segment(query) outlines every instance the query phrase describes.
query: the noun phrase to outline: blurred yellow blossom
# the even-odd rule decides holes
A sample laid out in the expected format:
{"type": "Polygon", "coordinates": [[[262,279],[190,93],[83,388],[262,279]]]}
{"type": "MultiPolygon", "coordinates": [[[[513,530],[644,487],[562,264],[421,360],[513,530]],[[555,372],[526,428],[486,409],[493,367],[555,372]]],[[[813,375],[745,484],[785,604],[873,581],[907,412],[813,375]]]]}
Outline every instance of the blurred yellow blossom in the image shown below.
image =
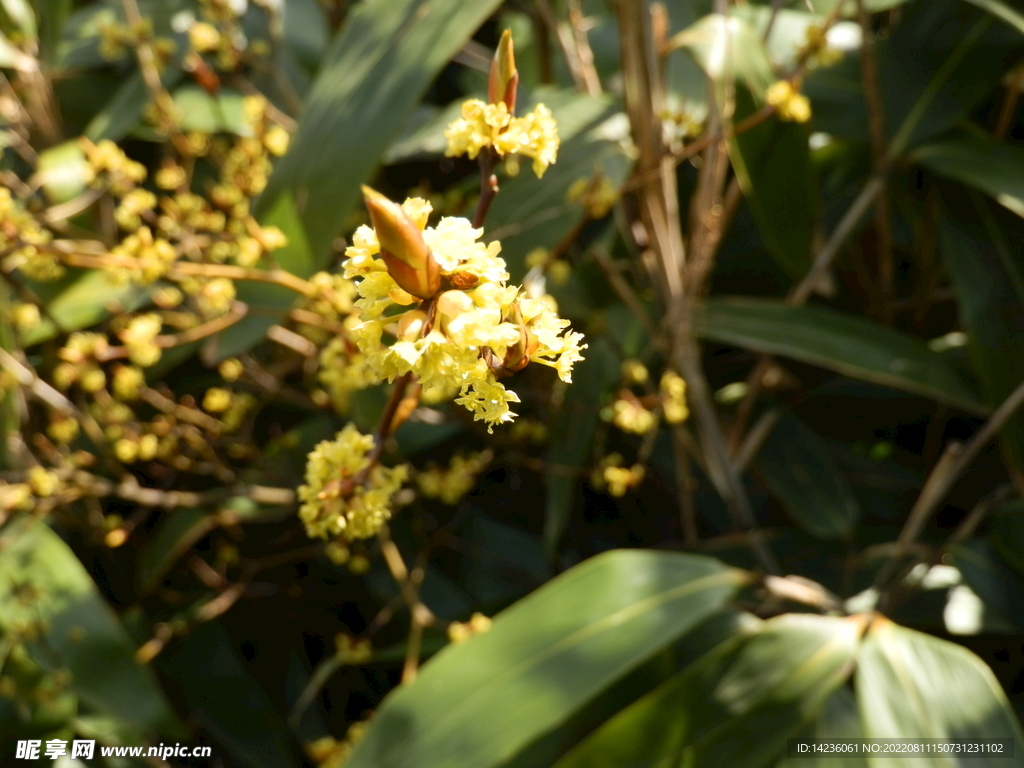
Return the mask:
{"type": "Polygon", "coordinates": [[[310,537],[326,538],[339,535],[348,540],[368,538],[376,534],[391,515],[390,502],[408,475],[408,468],[402,465],[389,469],[372,462],[368,455],[374,444],[374,437],[360,434],[353,424],[348,424],[333,440],[320,442],[309,456],[306,471],[306,484],[299,488],[298,495],[303,503],[298,513],[310,537]],[[365,471],[365,479],[358,476],[365,471]]]}
{"type": "Polygon", "coordinates": [[[462,105],[461,116],[450,124],[444,133],[448,143],[446,156],[466,155],[474,160],[483,148],[490,147],[501,157],[516,154],[532,158],[534,172],[540,179],[549,166],[556,162],[559,145],[558,127],[549,109],[542,104],[538,104],[533,111],[522,117],[511,116],[505,103],[488,104],[476,99],[469,99],[462,105]]]}

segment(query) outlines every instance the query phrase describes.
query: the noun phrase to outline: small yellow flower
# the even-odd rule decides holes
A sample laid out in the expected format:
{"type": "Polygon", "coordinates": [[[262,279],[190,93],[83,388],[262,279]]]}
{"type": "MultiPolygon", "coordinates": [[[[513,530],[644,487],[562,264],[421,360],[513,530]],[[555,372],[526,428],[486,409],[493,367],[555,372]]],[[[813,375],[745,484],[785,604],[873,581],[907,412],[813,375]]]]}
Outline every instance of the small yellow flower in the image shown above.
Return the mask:
{"type": "Polygon", "coordinates": [[[811,109],[809,100],[799,90],[799,84],[788,80],[780,80],[770,86],[766,93],[766,102],[770,105],[775,107],[780,118],[785,121],[791,121],[805,124],[811,118],[811,109]]]}
{"type": "Polygon", "coordinates": [[[194,22],[188,30],[189,40],[194,50],[198,52],[209,52],[217,49],[220,44],[221,36],[218,30],[213,25],[203,22],[194,22]]]}
{"type": "Polygon", "coordinates": [[[666,421],[671,424],[683,423],[690,415],[686,401],[686,381],[673,371],[667,371],[663,374],[660,384],[663,411],[666,421]]]}
{"type": "Polygon", "coordinates": [[[161,357],[162,351],[155,341],[162,327],[160,316],[155,313],[149,313],[133,318],[125,329],[120,332],[119,337],[128,348],[130,358],[135,364],[144,368],[155,364],[161,357]]]}
{"type": "Polygon", "coordinates": [[[551,164],[556,163],[559,146],[558,126],[549,109],[542,104],[538,104],[532,112],[522,117],[513,117],[504,102],[485,104],[480,100],[470,99],[463,104],[461,117],[451,123],[445,131],[447,142],[446,157],[465,155],[474,160],[482,149],[491,146],[500,157],[516,154],[532,158],[534,172],[539,179],[551,164]]]}
{"type": "Polygon", "coordinates": [[[62,484],[57,474],[40,466],[35,466],[29,469],[27,476],[27,482],[32,491],[35,496],[42,498],[51,496],[59,490],[62,484]]]}
{"type": "Polygon", "coordinates": [[[220,413],[225,411],[231,406],[232,398],[231,392],[222,388],[209,388],[205,394],[203,402],[203,408],[209,412],[214,413],[220,413]]]}
{"type": "MultiPolygon", "coordinates": [[[[302,503],[298,513],[310,537],[340,536],[350,541],[374,536],[391,516],[390,503],[409,473],[405,464],[390,469],[375,463],[371,468],[368,454],[374,443],[374,437],[360,434],[350,423],[332,440],[320,442],[309,456],[306,471],[306,484],[299,488],[298,494],[302,503]],[[358,477],[365,472],[365,478],[358,477]]],[[[356,557],[348,562],[351,569],[356,557]]]]}

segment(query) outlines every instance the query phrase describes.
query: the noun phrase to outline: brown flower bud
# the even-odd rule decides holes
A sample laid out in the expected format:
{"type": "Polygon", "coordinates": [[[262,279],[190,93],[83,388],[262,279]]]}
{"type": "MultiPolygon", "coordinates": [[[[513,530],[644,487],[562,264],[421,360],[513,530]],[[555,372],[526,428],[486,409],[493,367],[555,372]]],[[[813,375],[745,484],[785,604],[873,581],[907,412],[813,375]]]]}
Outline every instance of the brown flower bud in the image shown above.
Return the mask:
{"type": "Polygon", "coordinates": [[[518,325],[520,332],[520,338],[518,342],[507,349],[502,366],[510,374],[523,369],[529,362],[530,358],[536,351],[539,346],[539,342],[524,323],[518,303],[513,303],[507,320],[518,325]]]}
{"type": "Polygon", "coordinates": [[[519,78],[515,63],[513,42],[510,30],[506,29],[502,35],[494,55],[489,73],[488,90],[489,102],[493,104],[504,102],[510,115],[514,113],[519,78]]]}
{"type": "Polygon", "coordinates": [[[439,289],[441,280],[440,269],[423,238],[421,231],[400,206],[369,187],[363,186],[364,199],[381,248],[380,254],[391,276],[402,289],[421,299],[431,298],[439,289]]]}

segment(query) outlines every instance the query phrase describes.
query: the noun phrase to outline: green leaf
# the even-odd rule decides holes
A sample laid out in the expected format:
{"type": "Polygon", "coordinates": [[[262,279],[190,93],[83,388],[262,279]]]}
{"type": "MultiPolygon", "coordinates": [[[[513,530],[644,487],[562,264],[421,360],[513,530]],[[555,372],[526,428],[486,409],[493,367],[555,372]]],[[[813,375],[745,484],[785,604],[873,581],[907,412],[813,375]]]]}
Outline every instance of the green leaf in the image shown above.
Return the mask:
{"type": "Polygon", "coordinates": [[[197,722],[221,744],[239,765],[259,766],[263,768],[299,768],[303,763],[296,755],[290,735],[268,696],[250,674],[236,652],[229,636],[219,621],[211,621],[199,625],[186,639],[158,656],[156,662],[163,673],[178,686],[188,709],[197,722]]]}
{"type": "Polygon", "coordinates": [[[45,190],[50,201],[54,203],[60,203],[72,199],[85,191],[91,170],[81,147],[77,141],[72,140],[50,148],[39,154],[36,174],[33,180],[45,190]]]}
{"type": "Polygon", "coordinates": [[[378,710],[363,740],[356,747],[346,768],[490,768],[498,766],[577,711],[606,686],[720,608],[747,576],[710,558],[668,552],[621,550],[600,554],[558,577],[496,617],[491,630],[440,652],[424,666],[416,682],[393,691],[378,710]]]}
{"type": "Polygon", "coordinates": [[[469,4],[456,0],[381,0],[357,5],[347,16],[344,28],[332,46],[305,103],[299,127],[288,152],[277,165],[256,210],[259,216],[272,209],[283,192],[292,191],[316,265],[325,264],[331,241],[347,223],[359,196],[359,186],[371,177],[389,144],[397,135],[433,79],[499,4],[499,0],[483,0],[469,4]]]}
{"type": "Polygon", "coordinates": [[[121,307],[126,311],[137,309],[147,299],[147,291],[131,284],[119,285],[111,280],[103,270],[90,270],[75,273],[68,283],[34,285],[34,289],[41,298],[51,318],[45,317],[35,326],[22,334],[20,338],[21,344],[26,347],[54,338],[58,333],[58,328],[53,321],[59,324],[61,330],[70,332],[93,326],[108,318],[111,308],[121,307]],[[62,289],[53,291],[59,285],[62,289]]]}
{"type": "MultiPolygon", "coordinates": [[[[295,302],[298,296],[294,291],[283,286],[251,282],[239,282],[237,288],[237,297],[248,305],[249,312],[247,316],[224,331],[217,336],[217,357],[222,359],[242,353],[264,338],[266,333],[295,302]]],[[[273,258],[278,266],[301,277],[309,277],[315,270],[311,251],[298,213],[290,192],[284,191],[276,200],[272,208],[268,209],[261,218],[262,226],[277,226],[287,238],[287,245],[273,253],[273,258]]]]}
{"type": "Polygon", "coordinates": [[[704,315],[697,320],[697,333],[708,340],[791,358],[825,368],[847,376],[923,396],[974,413],[985,413],[985,408],[941,356],[930,351],[922,341],[855,316],[820,307],[793,307],[776,300],[730,297],[709,299],[704,315]]]}
{"type": "Polygon", "coordinates": [[[32,8],[26,0],[0,0],[2,6],[8,17],[19,29],[24,39],[30,44],[36,42],[37,36],[36,18],[32,8]]]}
{"type": "MultiPolygon", "coordinates": [[[[1024,224],[1014,216],[1001,216],[988,200],[958,188],[943,188],[942,195],[944,211],[940,221],[939,241],[941,257],[948,271],[959,306],[960,319],[968,335],[968,349],[987,404],[996,408],[1024,379],[1024,277],[1015,243],[1024,231],[1024,224]]],[[[1005,456],[1019,471],[1024,469],[1024,414],[1018,411],[1000,432],[1000,442],[1005,456]]]]}
{"type": "Polygon", "coordinates": [[[164,515],[152,536],[139,554],[139,563],[136,574],[136,579],[139,589],[144,593],[150,592],[158,586],[162,578],[193,545],[218,526],[217,516],[198,509],[179,509],[164,515]]]}
{"type": "MultiPolygon", "coordinates": [[[[859,656],[855,685],[865,738],[1012,738],[1020,745],[1022,735],[1019,723],[993,673],[983,661],[966,648],[895,624],[877,615],[865,639],[859,656]]],[[[973,760],[923,756],[914,760],[915,767],[930,768],[973,765],[973,760]]],[[[902,768],[906,763],[905,758],[872,756],[871,768],[902,768]]],[[[1024,757],[1017,751],[1011,760],[1005,760],[1007,767],[1024,765],[1024,757]]]]}
{"type": "Polygon", "coordinates": [[[205,133],[229,133],[243,137],[252,135],[252,129],[245,119],[242,94],[227,88],[219,90],[216,96],[211,95],[196,85],[185,85],[175,91],[173,97],[175,106],[181,115],[180,127],[184,131],[193,131],[205,133]]]}
{"type": "Polygon", "coordinates": [[[723,644],[657,690],[625,709],[557,764],[555,768],[621,768],[626,765],[671,768],[675,766],[721,766],[759,768],[784,749],[786,741],[814,717],[826,698],[850,674],[862,627],[860,619],[791,614],[765,621],[758,630],[723,644]]]}
{"type": "MultiPolygon", "coordinates": [[[[850,739],[863,738],[863,731],[855,697],[849,686],[841,686],[834,691],[826,701],[813,724],[799,737],[809,739],[850,739]]],[[[795,758],[787,758],[777,764],[776,768],[867,768],[867,759],[860,756],[850,756],[834,757],[826,754],[795,758]]]]}
{"type": "Polygon", "coordinates": [[[39,22],[39,37],[41,58],[50,65],[56,60],[58,47],[63,31],[64,25],[72,10],[72,0],[35,0],[34,4],[39,22]]]}
{"type": "Polygon", "coordinates": [[[990,195],[999,203],[1020,216],[1024,217],[1024,148],[995,141],[983,136],[970,136],[952,140],[927,144],[916,149],[911,155],[911,159],[935,172],[964,183],[990,195]]]}
{"type": "MultiPolygon", "coordinates": [[[[811,261],[811,245],[815,224],[815,199],[819,191],[813,177],[807,126],[770,118],[752,129],[732,138],[729,143],[730,157],[738,180],[769,252],[783,270],[796,280],[808,272],[811,261]]],[[[756,108],[746,91],[738,89],[735,123],[754,112],[756,108]]]]}
{"type": "Polygon", "coordinates": [[[44,523],[31,517],[23,517],[8,525],[0,535],[0,627],[9,632],[17,624],[38,625],[41,621],[48,629],[29,647],[36,661],[47,667],[69,669],[72,675],[71,688],[89,705],[147,733],[174,733],[179,726],[152,672],[135,661],[133,644],[116,616],[100,595],[88,573],[68,546],[44,523]]]}
{"type": "Polygon", "coordinates": [[[744,84],[758,102],[762,102],[766,90],[776,79],[761,38],[745,20],[737,16],[729,16],[715,13],[705,16],[669,40],[670,46],[687,48],[702,69],[720,89],[729,87],[738,81],[744,84]]]}
{"type": "Polygon", "coordinates": [[[558,544],[569,523],[578,482],[578,471],[588,464],[592,441],[599,422],[599,411],[608,391],[620,378],[620,361],[618,356],[604,339],[600,338],[591,343],[584,360],[578,364],[574,372],[576,382],[568,388],[561,410],[554,424],[549,445],[545,481],[546,488],[543,538],[545,553],[551,558],[557,551],[558,544]]]}
{"type": "Polygon", "coordinates": [[[993,612],[1001,619],[1020,629],[1024,629],[1024,579],[1007,565],[1001,555],[1003,548],[984,538],[973,538],[954,548],[951,553],[965,583],[984,603],[986,608],[984,620],[978,630],[991,630],[993,612]]]}
{"type": "Polygon", "coordinates": [[[996,506],[991,511],[988,538],[1004,562],[1020,574],[1024,576],[1024,499],[1017,499],[996,506]]]}
{"type": "Polygon", "coordinates": [[[552,93],[553,113],[559,123],[559,130],[568,129],[559,151],[557,163],[550,167],[542,179],[537,179],[525,162],[518,176],[501,181],[501,190],[491,207],[487,221],[487,240],[501,240],[502,253],[514,281],[518,281],[526,274],[525,257],[534,249],[540,247],[551,249],[563,239],[583,216],[582,204],[567,200],[569,189],[580,179],[588,180],[599,173],[617,188],[624,182],[632,166],[617,139],[614,119],[608,119],[611,112],[609,103],[605,100],[582,96],[567,98],[565,94],[552,93]]]}
{"type": "Polygon", "coordinates": [[[825,441],[799,419],[785,415],[774,429],[758,455],[755,465],[758,475],[782,504],[791,518],[805,530],[820,539],[839,539],[851,536],[859,516],[859,509],[856,499],[835,462],[825,441]]]}
{"type": "Polygon", "coordinates": [[[1024,34],[1024,16],[1000,0],[964,0],[988,12],[1011,27],[1024,34]]]}

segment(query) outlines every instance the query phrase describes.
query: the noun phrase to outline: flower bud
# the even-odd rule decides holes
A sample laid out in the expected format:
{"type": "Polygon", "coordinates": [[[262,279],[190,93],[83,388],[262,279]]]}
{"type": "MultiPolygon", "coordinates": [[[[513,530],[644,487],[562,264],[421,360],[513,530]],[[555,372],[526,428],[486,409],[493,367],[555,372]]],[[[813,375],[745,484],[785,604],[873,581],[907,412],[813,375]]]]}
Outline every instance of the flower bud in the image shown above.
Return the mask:
{"type": "Polygon", "coordinates": [[[509,373],[515,373],[524,368],[529,363],[530,357],[538,350],[539,342],[534,334],[529,331],[523,319],[521,310],[517,302],[512,307],[507,320],[516,324],[520,331],[520,338],[517,343],[508,347],[502,364],[504,369],[509,373]]]}
{"type": "Polygon", "coordinates": [[[493,104],[504,102],[510,115],[514,114],[518,82],[519,78],[515,63],[513,42],[510,30],[506,29],[502,35],[497,48],[490,68],[488,85],[488,101],[493,104]]]}
{"type": "Polygon", "coordinates": [[[431,298],[440,288],[440,267],[430,252],[420,230],[400,206],[368,187],[362,186],[364,199],[380,245],[380,254],[386,265],[390,275],[401,288],[420,299],[431,298]]]}
{"type": "Polygon", "coordinates": [[[467,311],[473,309],[474,305],[472,298],[462,291],[456,290],[450,290],[441,294],[437,301],[437,308],[438,312],[450,318],[454,318],[467,311]]]}
{"type": "Polygon", "coordinates": [[[427,317],[423,311],[417,310],[412,310],[403,314],[398,322],[397,333],[398,338],[405,341],[414,341],[419,338],[427,317]]]}

